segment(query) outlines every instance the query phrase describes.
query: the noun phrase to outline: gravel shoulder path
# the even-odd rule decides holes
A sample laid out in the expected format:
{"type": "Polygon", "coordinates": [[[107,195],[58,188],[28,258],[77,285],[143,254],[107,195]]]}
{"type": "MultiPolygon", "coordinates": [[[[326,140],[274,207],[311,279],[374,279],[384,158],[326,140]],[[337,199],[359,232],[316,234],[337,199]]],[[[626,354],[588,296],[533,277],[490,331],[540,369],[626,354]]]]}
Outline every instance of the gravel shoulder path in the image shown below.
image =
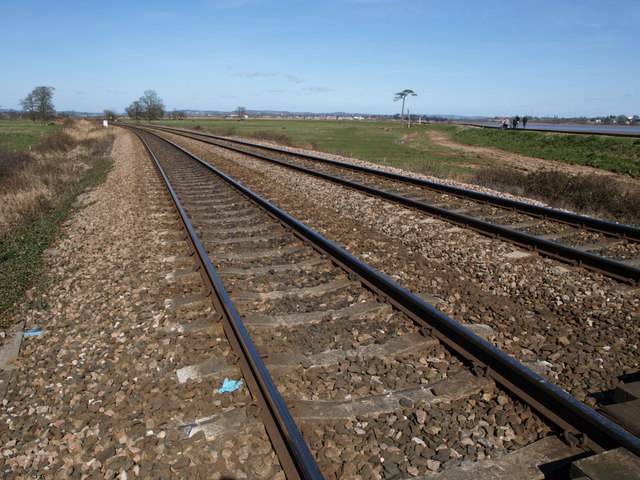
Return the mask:
{"type": "MultiPolygon", "coordinates": [[[[184,280],[167,279],[167,273],[192,267],[186,242],[182,241],[171,205],[139,141],[131,133],[118,130],[111,157],[115,164],[104,185],[91,191],[66,227],[49,260],[49,273],[54,285],[43,300],[48,308],[27,311],[15,321],[25,321],[25,330],[42,325],[44,334],[24,338],[0,412],[0,477],[5,478],[225,478],[283,478],[264,432],[250,422],[254,435],[242,432],[243,440],[222,435],[212,442],[203,431],[195,434],[191,425],[200,418],[221,414],[252,401],[245,387],[232,393],[218,394],[222,378],[178,382],[176,370],[209,359],[212,351],[217,351],[221,360],[231,354],[211,306],[197,309],[174,308],[174,300],[204,293],[199,275],[186,276],[184,280]],[[200,324],[199,328],[180,329],[184,325],[200,324]]],[[[238,368],[232,364],[233,379],[241,378],[238,368]]]]}

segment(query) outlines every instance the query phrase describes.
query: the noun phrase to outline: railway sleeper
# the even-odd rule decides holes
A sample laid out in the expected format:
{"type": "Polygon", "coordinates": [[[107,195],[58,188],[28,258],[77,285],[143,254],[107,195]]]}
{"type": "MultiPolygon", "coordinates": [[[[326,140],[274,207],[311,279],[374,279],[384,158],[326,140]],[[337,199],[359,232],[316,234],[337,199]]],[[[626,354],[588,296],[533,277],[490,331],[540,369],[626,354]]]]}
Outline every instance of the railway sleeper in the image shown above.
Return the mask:
{"type": "Polygon", "coordinates": [[[330,293],[335,293],[351,287],[360,287],[360,283],[349,280],[345,277],[312,287],[304,288],[294,288],[287,290],[275,290],[264,292],[248,292],[237,290],[231,294],[231,298],[234,303],[245,303],[255,301],[269,301],[278,300],[295,297],[310,298],[316,297],[330,293]]]}
{"type": "Polygon", "coordinates": [[[577,249],[586,252],[590,252],[607,249],[613,246],[623,243],[623,240],[616,238],[605,238],[605,239],[595,242],[580,245],[576,246],[577,249]]]}
{"type": "Polygon", "coordinates": [[[571,229],[560,230],[562,231],[546,234],[536,235],[540,238],[544,240],[548,240],[552,241],[569,237],[573,236],[580,233],[585,231],[579,228],[569,228],[571,229]]]}
{"type": "Polygon", "coordinates": [[[388,304],[383,304],[376,301],[367,301],[357,303],[341,309],[335,310],[314,311],[301,313],[293,313],[282,315],[256,315],[250,314],[244,317],[244,321],[247,326],[253,328],[271,328],[281,326],[291,326],[329,321],[344,318],[348,318],[352,320],[359,320],[379,316],[385,316],[391,313],[393,308],[388,304]]]}
{"type": "Polygon", "coordinates": [[[278,231],[269,234],[265,234],[253,236],[240,237],[236,237],[224,239],[217,238],[211,235],[205,234],[201,237],[201,240],[206,246],[210,245],[214,246],[235,245],[240,245],[250,243],[254,243],[258,244],[273,240],[286,240],[291,238],[291,234],[286,232],[278,231]]]}
{"type": "Polygon", "coordinates": [[[190,217],[200,219],[212,218],[218,221],[222,220],[231,219],[237,222],[246,221],[259,217],[260,214],[256,212],[256,208],[247,208],[235,210],[214,210],[210,208],[199,207],[194,209],[189,206],[186,209],[190,216],[190,217]]]}
{"type": "Polygon", "coordinates": [[[257,418],[253,418],[242,408],[233,408],[225,412],[215,415],[200,418],[180,426],[179,429],[184,437],[190,438],[202,431],[207,440],[221,440],[227,437],[246,435],[251,431],[262,427],[262,423],[257,418]]]}
{"type": "Polygon", "coordinates": [[[345,400],[331,401],[316,401],[291,399],[287,402],[295,419],[301,423],[310,422],[321,422],[353,419],[360,416],[372,416],[390,412],[420,402],[425,402],[430,406],[440,403],[447,403],[468,397],[494,387],[494,381],[488,377],[477,377],[467,370],[461,370],[455,374],[427,385],[419,385],[399,390],[345,400]]]}
{"type": "Polygon", "coordinates": [[[284,255],[294,255],[306,252],[308,248],[299,246],[293,246],[289,247],[269,249],[265,250],[251,252],[229,253],[224,253],[216,254],[216,260],[225,260],[230,261],[234,260],[251,261],[258,260],[270,257],[280,257],[284,255]]]}
{"type": "Polygon", "coordinates": [[[573,459],[578,459],[585,455],[583,450],[570,447],[556,436],[549,436],[521,448],[513,452],[439,472],[427,473],[414,478],[417,480],[498,480],[555,478],[562,471],[566,472],[573,459]]]}
{"type": "Polygon", "coordinates": [[[277,370],[289,369],[300,365],[306,369],[334,365],[349,358],[355,357],[360,358],[368,356],[374,356],[378,358],[394,358],[409,353],[415,353],[431,346],[439,344],[437,339],[426,339],[419,334],[409,334],[399,337],[395,337],[384,343],[368,345],[349,350],[339,349],[331,350],[309,355],[290,353],[269,354],[264,358],[270,370],[277,374],[277,370]]]}
{"type": "Polygon", "coordinates": [[[282,228],[278,225],[273,223],[263,223],[254,225],[238,227],[238,226],[223,228],[217,228],[203,227],[198,229],[200,234],[206,237],[208,235],[215,236],[236,235],[242,233],[256,233],[276,229],[280,230],[282,228]]]}
{"type": "Polygon", "coordinates": [[[250,268],[221,267],[216,269],[219,275],[229,278],[256,278],[267,274],[271,275],[275,273],[283,272],[300,271],[311,269],[320,269],[327,266],[332,265],[329,260],[316,257],[298,262],[265,266],[250,268]]]}
{"type": "Polygon", "coordinates": [[[231,199],[216,201],[218,202],[212,201],[212,202],[200,200],[196,200],[197,197],[193,197],[189,196],[189,198],[183,198],[182,200],[183,202],[188,201],[190,211],[198,212],[203,211],[208,211],[216,207],[220,207],[224,206],[226,208],[242,207],[246,206],[246,202],[241,200],[235,200],[231,199]]]}

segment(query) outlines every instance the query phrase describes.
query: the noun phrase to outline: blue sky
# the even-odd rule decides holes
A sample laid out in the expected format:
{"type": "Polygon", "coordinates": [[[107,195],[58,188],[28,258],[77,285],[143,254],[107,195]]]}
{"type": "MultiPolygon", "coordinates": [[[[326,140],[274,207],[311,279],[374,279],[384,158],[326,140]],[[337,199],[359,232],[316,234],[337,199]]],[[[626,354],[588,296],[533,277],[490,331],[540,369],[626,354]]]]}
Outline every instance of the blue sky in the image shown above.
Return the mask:
{"type": "Polygon", "coordinates": [[[401,109],[392,94],[410,88],[419,95],[406,100],[411,113],[474,115],[532,115],[587,116],[640,113],[640,0],[457,0],[188,0],[182,1],[0,0],[0,37],[1,45],[0,108],[19,108],[19,103],[36,85],[54,86],[54,106],[59,110],[101,111],[107,108],[120,112],[147,89],[155,89],[168,109],[234,110],[238,108],[323,112],[397,113],[401,109]]]}

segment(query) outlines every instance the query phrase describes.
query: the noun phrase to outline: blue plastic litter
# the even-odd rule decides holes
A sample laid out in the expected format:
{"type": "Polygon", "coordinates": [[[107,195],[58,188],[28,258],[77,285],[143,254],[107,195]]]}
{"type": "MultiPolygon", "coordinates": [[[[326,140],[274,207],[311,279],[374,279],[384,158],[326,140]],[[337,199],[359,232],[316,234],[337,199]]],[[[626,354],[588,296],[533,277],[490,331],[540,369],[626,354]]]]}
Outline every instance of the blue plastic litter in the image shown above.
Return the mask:
{"type": "Polygon", "coordinates": [[[43,334],[44,332],[42,326],[38,326],[28,331],[24,332],[23,331],[23,336],[29,337],[33,336],[37,336],[43,334]]]}
{"type": "Polygon", "coordinates": [[[219,393],[232,392],[238,389],[243,383],[242,381],[238,381],[232,380],[225,378],[223,382],[222,389],[221,387],[218,391],[219,393]]]}

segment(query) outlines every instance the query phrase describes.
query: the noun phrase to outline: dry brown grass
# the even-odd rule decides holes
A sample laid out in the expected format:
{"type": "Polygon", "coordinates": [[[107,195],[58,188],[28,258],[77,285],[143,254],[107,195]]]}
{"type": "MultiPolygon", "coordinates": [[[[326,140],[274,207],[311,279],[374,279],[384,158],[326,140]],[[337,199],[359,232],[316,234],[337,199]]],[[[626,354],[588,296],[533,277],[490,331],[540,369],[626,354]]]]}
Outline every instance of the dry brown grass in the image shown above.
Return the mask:
{"type": "Polygon", "coordinates": [[[56,200],[71,182],[77,181],[89,167],[96,154],[101,154],[108,144],[111,133],[99,125],[85,120],[66,123],[63,130],[27,152],[0,152],[0,203],[3,207],[0,211],[0,237],[24,226],[44,209],[54,207],[56,200]]]}
{"type": "Polygon", "coordinates": [[[586,175],[574,175],[564,172],[543,170],[529,173],[506,167],[488,167],[477,172],[474,182],[498,190],[542,200],[555,207],[569,209],[587,215],[635,226],[640,225],[640,189],[628,183],[606,176],[590,174],[586,175]]]}

